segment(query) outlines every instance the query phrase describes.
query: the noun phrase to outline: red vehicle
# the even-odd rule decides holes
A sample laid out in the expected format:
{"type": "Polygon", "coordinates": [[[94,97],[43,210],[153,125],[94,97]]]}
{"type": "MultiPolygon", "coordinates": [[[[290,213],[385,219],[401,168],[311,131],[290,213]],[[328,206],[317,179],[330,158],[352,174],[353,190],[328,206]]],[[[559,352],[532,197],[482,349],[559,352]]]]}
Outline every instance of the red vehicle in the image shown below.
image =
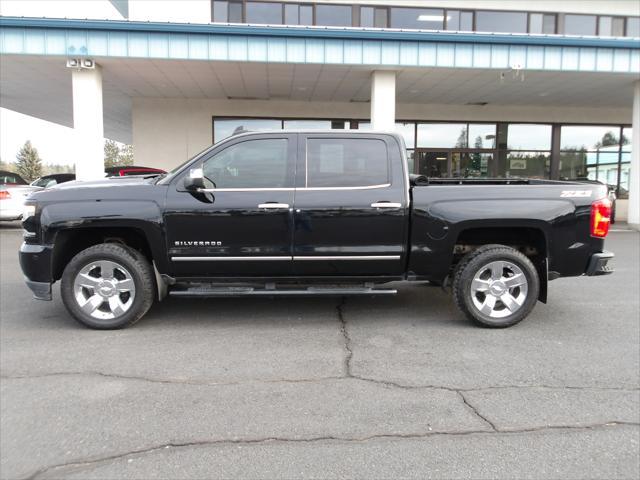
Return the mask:
{"type": "Polygon", "coordinates": [[[110,167],[105,169],[106,176],[109,177],[121,176],[144,175],[158,175],[166,173],[164,170],[155,168],[148,167],[134,166],[117,166],[115,167],[110,167]]]}

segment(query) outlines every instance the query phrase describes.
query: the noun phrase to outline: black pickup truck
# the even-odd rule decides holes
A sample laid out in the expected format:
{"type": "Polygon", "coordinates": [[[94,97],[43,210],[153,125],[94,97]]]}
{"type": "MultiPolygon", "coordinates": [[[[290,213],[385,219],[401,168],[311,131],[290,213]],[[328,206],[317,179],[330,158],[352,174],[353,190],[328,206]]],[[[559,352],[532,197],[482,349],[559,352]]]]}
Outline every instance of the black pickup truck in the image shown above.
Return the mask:
{"type": "Polygon", "coordinates": [[[69,312],[85,326],[102,329],[127,327],[142,317],[156,300],[171,296],[383,295],[396,293],[390,282],[405,281],[450,286],[456,304],[467,317],[482,326],[505,327],[525,319],[538,300],[546,302],[548,281],[563,276],[600,275],[613,272],[607,265],[614,255],[603,248],[611,216],[606,186],[526,179],[433,179],[409,176],[403,138],[391,133],[316,131],[294,132],[240,133],[216,144],[167,174],[154,177],[119,178],[90,182],[69,182],[31,195],[25,208],[20,262],[28,284],[37,299],[51,300],[51,284],[61,279],[61,296],[69,312]]]}

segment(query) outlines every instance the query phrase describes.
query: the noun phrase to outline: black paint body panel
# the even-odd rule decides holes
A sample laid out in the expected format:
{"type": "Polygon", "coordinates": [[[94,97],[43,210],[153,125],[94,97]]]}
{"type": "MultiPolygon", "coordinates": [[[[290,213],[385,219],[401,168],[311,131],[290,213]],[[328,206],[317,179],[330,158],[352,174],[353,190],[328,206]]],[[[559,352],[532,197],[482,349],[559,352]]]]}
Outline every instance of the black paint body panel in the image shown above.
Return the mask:
{"type": "Polygon", "coordinates": [[[409,187],[404,143],[398,135],[366,132],[316,132],[312,131],[237,135],[215,145],[164,179],[120,178],[89,182],[69,182],[33,194],[28,202],[36,205],[36,215],[24,222],[25,229],[35,234],[24,241],[30,246],[41,246],[43,250],[21,252],[21,265],[28,279],[39,282],[55,282],[52,264],[55,250],[66,248],[57,241],[61,232],[85,228],[114,229],[132,229],[144,236],[159,273],[181,280],[229,282],[244,280],[319,282],[383,282],[400,279],[423,280],[441,283],[450,272],[455,246],[461,234],[470,229],[533,229],[543,234],[548,259],[546,268],[556,276],[584,275],[592,255],[604,251],[604,241],[589,235],[590,205],[595,199],[607,197],[606,186],[546,181],[532,181],[528,184],[461,184],[409,187]],[[184,179],[191,168],[201,165],[202,161],[233,144],[250,138],[288,138],[292,185],[285,188],[194,193],[184,190],[184,179]],[[304,189],[306,139],[319,136],[340,137],[370,137],[385,141],[390,172],[388,185],[358,189],[304,189]],[[379,260],[334,260],[335,256],[367,256],[386,257],[379,260]],[[286,204],[289,208],[261,210],[258,205],[270,202],[286,204]],[[216,261],[179,261],[180,257],[218,257],[216,261]],[[584,197],[562,197],[566,190],[588,191],[584,197]],[[371,207],[376,202],[393,202],[398,208],[382,209],[371,207]],[[236,260],[242,256],[268,257],[258,261],[236,260]],[[320,261],[300,257],[329,257],[320,261]]]}

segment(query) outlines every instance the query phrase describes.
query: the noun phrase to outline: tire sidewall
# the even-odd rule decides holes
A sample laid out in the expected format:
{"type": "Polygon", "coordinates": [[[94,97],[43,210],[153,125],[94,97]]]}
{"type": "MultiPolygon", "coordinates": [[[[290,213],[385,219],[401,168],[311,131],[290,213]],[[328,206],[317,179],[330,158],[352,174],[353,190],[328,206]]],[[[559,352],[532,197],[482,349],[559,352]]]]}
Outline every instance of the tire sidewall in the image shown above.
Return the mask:
{"type": "Polygon", "coordinates": [[[460,294],[463,295],[461,299],[464,307],[475,321],[485,326],[499,328],[511,326],[523,320],[531,311],[537,302],[539,293],[539,278],[537,270],[528,258],[516,251],[510,252],[506,246],[503,250],[489,251],[482,253],[468,263],[459,274],[461,275],[460,294]],[[493,318],[479,311],[473,302],[472,297],[471,285],[475,275],[488,264],[495,261],[507,261],[513,263],[521,269],[528,283],[527,295],[523,304],[517,311],[507,317],[499,318],[493,318]]]}
{"type": "Polygon", "coordinates": [[[136,321],[141,316],[141,312],[145,307],[145,298],[147,294],[142,275],[132,254],[125,248],[114,245],[110,250],[99,251],[97,250],[89,252],[93,247],[81,252],[73,258],[64,270],[61,283],[61,296],[66,307],[76,320],[88,327],[96,329],[117,329],[125,327],[136,321]],[[131,308],[124,315],[111,319],[102,320],[93,318],[82,310],[76,301],[74,289],[74,281],[80,270],[89,264],[101,260],[109,260],[121,265],[131,274],[135,287],[135,294],[131,308]]]}

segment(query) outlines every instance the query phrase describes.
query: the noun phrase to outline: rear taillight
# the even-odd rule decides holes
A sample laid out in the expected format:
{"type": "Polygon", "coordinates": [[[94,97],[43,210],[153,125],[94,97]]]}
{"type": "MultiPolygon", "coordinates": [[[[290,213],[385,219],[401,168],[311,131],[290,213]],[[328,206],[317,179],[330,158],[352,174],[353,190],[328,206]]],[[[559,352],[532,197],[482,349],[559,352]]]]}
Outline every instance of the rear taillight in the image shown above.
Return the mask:
{"type": "Polygon", "coordinates": [[[610,225],[612,206],[611,201],[607,198],[603,198],[592,203],[591,208],[591,215],[590,230],[591,236],[595,237],[604,238],[608,233],[610,225]]]}
{"type": "Polygon", "coordinates": [[[1,192],[0,190],[0,200],[9,199],[11,198],[11,196],[10,192],[6,190],[2,190],[1,192]]]}

